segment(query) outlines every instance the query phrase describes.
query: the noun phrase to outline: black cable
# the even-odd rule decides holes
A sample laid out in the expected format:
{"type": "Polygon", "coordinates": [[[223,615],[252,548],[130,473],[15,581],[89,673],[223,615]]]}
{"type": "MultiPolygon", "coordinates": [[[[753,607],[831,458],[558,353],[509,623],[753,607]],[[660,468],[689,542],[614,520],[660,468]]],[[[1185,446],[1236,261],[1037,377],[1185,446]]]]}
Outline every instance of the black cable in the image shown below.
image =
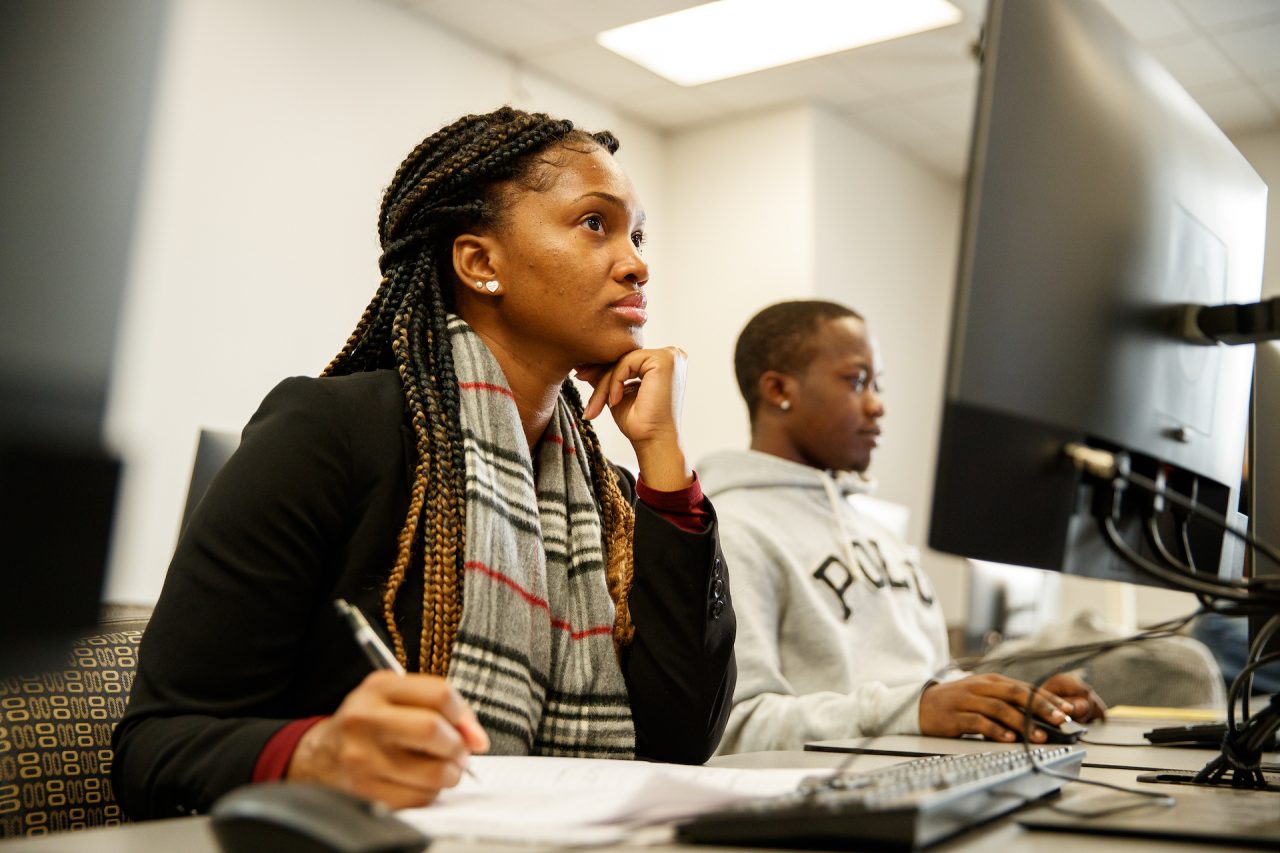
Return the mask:
{"type": "Polygon", "coordinates": [[[1054,771],[1036,762],[1034,754],[1031,750],[1030,734],[1032,719],[1029,712],[1030,704],[1048,681],[1059,673],[1082,666],[1104,652],[1100,650],[1056,666],[1042,676],[1033,683],[1028,694],[1028,713],[1024,722],[1023,743],[1024,752],[1034,771],[1059,779],[1135,795],[1142,799],[1129,804],[1119,804],[1112,808],[1093,812],[1056,806],[1055,811],[1087,819],[1119,813],[1130,809],[1153,804],[1168,808],[1176,804],[1176,797],[1160,792],[1147,791],[1106,782],[1072,777],[1054,771]]]}
{"type": "MultiPolygon", "coordinates": [[[[1059,673],[1074,669],[1115,648],[1131,643],[1172,636],[1203,611],[1198,609],[1189,615],[1158,623],[1134,635],[1113,640],[1056,649],[998,660],[995,662],[1010,662],[1073,654],[1078,650],[1086,650],[1085,654],[1055,666],[1033,683],[1028,694],[1028,706],[1046,682],[1059,673]]],[[[1022,744],[1024,752],[1034,771],[1063,780],[1136,795],[1142,799],[1134,803],[1124,804],[1099,812],[1089,812],[1055,807],[1058,811],[1084,818],[1113,814],[1145,805],[1155,804],[1166,807],[1175,805],[1175,797],[1159,792],[1145,791],[1096,780],[1081,779],[1052,771],[1035,761],[1030,735],[1033,722],[1029,712],[1025,718],[1022,744]]]]}
{"type": "MultiPolygon", "coordinates": [[[[1185,560],[1186,567],[1192,575],[1200,573],[1191,547],[1189,534],[1190,524],[1190,516],[1185,516],[1179,524],[1179,536],[1185,560]]],[[[1238,615],[1231,612],[1231,605],[1216,601],[1208,595],[1201,593],[1195,593],[1203,608],[1208,612],[1223,615],[1238,615]]],[[[1189,500],[1193,505],[1198,501],[1199,477],[1192,479],[1191,494],[1189,500]]]]}
{"type": "MultiPolygon", "coordinates": [[[[1243,581],[1209,580],[1206,575],[1197,577],[1185,521],[1182,527],[1183,544],[1188,560],[1185,564],[1173,558],[1157,540],[1155,550],[1176,569],[1161,566],[1136,552],[1122,537],[1116,525],[1120,493],[1130,483],[1180,507],[1247,543],[1250,547],[1280,565],[1280,551],[1233,526],[1220,516],[1197,505],[1198,480],[1194,481],[1191,501],[1140,475],[1131,472],[1127,456],[1098,450],[1074,442],[1064,447],[1064,453],[1080,468],[1104,483],[1109,481],[1113,492],[1112,514],[1098,519],[1105,542],[1131,566],[1170,585],[1197,593],[1205,610],[1221,612],[1217,599],[1233,601],[1240,611],[1263,606],[1274,608],[1280,604],[1274,580],[1255,577],[1243,581]]],[[[1247,696],[1241,702],[1245,721],[1241,727],[1235,726],[1235,701],[1243,689],[1252,683],[1252,674],[1257,668],[1280,658],[1280,652],[1261,656],[1261,649],[1277,629],[1275,616],[1249,650],[1252,659],[1231,685],[1228,720],[1220,754],[1193,777],[1196,783],[1224,784],[1230,774],[1230,785],[1241,788],[1268,788],[1267,781],[1260,768],[1262,748],[1274,742],[1275,733],[1280,729],[1280,694],[1273,695],[1267,709],[1250,719],[1247,696]]],[[[1052,671],[1032,687],[1031,697],[1051,675],[1052,671]]],[[[1159,541],[1158,531],[1148,525],[1148,534],[1159,541]]],[[[1080,662],[1069,662],[1057,668],[1060,672],[1080,662]]]]}
{"type": "MultiPolygon", "coordinates": [[[[1180,531],[1179,540],[1182,547],[1184,558],[1177,557],[1165,542],[1156,517],[1155,497],[1150,513],[1146,519],[1145,531],[1152,550],[1179,572],[1193,576],[1199,574],[1191,548],[1188,531],[1189,517],[1182,520],[1179,525],[1180,531]]],[[[1233,615],[1226,609],[1232,605],[1223,605],[1206,592],[1193,592],[1205,612],[1226,615],[1233,615]]],[[[1199,479],[1193,481],[1191,502],[1195,502],[1198,491],[1199,479]]]]}
{"type": "MultiPolygon", "coordinates": [[[[1274,738],[1276,730],[1280,730],[1280,695],[1271,701],[1277,716],[1264,727],[1258,728],[1255,735],[1236,747],[1229,748],[1224,742],[1224,753],[1196,776],[1198,781],[1217,782],[1229,770],[1233,772],[1232,784],[1241,787],[1262,787],[1266,785],[1265,778],[1256,766],[1250,767],[1245,764],[1274,738]]],[[[1062,779],[1137,795],[1144,800],[1101,811],[1087,811],[1056,807],[1057,811],[1083,818],[1096,817],[1113,814],[1147,804],[1146,799],[1163,806],[1173,805],[1177,800],[1162,793],[1140,790],[1093,780],[1077,779],[1056,772],[1035,763],[1029,736],[1032,723],[1029,716],[1024,724],[1023,749],[1035,770],[1062,779]]],[[[1059,664],[1043,675],[1030,687],[1028,703],[1055,674],[1079,667],[1108,649],[1121,645],[1123,641],[1096,644],[1097,649],[1088,654],[1059,664]]],[[[1198,610],[1188,616],[1168,621],[1131,639],[1137,641],[1169,635],[1168,626],[1185,624],[1202,612],[1198,610]]],[[[1260,667],[1274,659],[1280,659],[1279,652],[1256,660],[1252,666],[1260,667]]],[[[1280,630],[1280,616],[1271,623],[1267,624],[1272,631],[1280,630]]],[[[1265,642],[1266,638],[1260,635],[1258,640],[1265,642]]],[[[1236,684],[1243,683],[1243,678],[1238,678],[1236,684]]]]}
{"type": "MultiPolygon", "coordinates": [[[[1193,552],[1190,543],[1189,532],[1189,528],[1191,517],[1187,516],[1180,524],[1180,530],[1183,549],[1188,566],[1194,574],[1198,572],[1193,552]]],[[[1199,487],[1199,477],[1193,478],[1191,493],[1189,500],[1193,505],[1197,504],[1199,487]]]]}
{"type": "MultiPolygon", "coordinates": [[[[1200,608],[1189,614],[1152,625],[1135,634],[1115,639],[1024,653],[983,661],[987,663],[1004,664],[1085,653],[1053,668],[1031,686],[1027,704],[1053,675],[1081,666],[1100,655],[1123,645],[1174,636],[1183,627],[1206,610],[1200,608]]],[[[1069,782],[1075,782],[1139,796],[1141,800],[1099,812],[1089,812],[1053,807],[1062,812],[1085,818],[1113,814],[1152,803],[1165,807],[1175,805],[1175,798],[1164,793],[1140,790],[1097,780],[1082,779],[1053,771],[1036,762],[1030,738],[1032,718],[1028,713],[1024,722],[1022,747],[1033,770],[1069,782]]],[[[848,756],[829,774],[802,788],[802,793],[815,794],[822,790],[840,787],[842,779],[861,753],[853,750],[877,737],[870,734],[852,748],[848,756]]],[[[952,668],[967,668],[962,665],[971,659],[958,659],[934,674],[922,687],[920,693],[952,668]]],[[[910,699],[900,705],[889,717],[895,717],[917,700],[920,694],[914,692],[910,699]]],[[[1126,746],[1149,746],[1145,744],[1127,744],[1126,746]]]]}
{"type": "Polygon", "coordinates": [[[1277,613],[1267,620],[1250,645],[1248,663],[1260,658],[1270,643],[1271,639],[1280,629],[1280,613],[1277,613]]]}
{"type": "MultiPolygon", "coordinates": [[[[1227,724],[1219,757],[1209,762],[1195,777],[1195,781],[1210,784],[1218,783],[1230,771],[1232,784],[1241,787],[1266,787],[1266,781],[1259,768],[1262,748],[1271,742],[1280,723],[1280,708],[1273,697],[1271,713],[1256,721],[1250,719],[1248,692],[1251,688],[1253,671],[1265,664],[1260,661],[1280,659],[1280,653],[1258,659],[1266,644],[1280,627],[1280,615],[1269,620],[1252,644],[1249,654],[1250,662],[1233,681],[1228,697],[1227,724]],[[1241,701],[1243,726],[1238,727],[1235,722],[1236,701],[1241,701]]],[[[1229,591],[1212,592],[1206,582],[1159,566],[1133,551],[1119,534],[1113,518],[1108,517],[1100,520],[1107,542],[1132,565],[1163,580],[1213,595],[1217,598],[1228,598],[1244,604],[1257,604],[1272,598],[1235,587],[1229,591]]],[[[1124,488],[1113,481],[1113,489],[1124,488]]]]}
{"type": "Polygon", "coordinates": [[[1247,693],[1242,689],[1242,685],[1247,682],[1251,684],[1253,673],[1259,668],[1280,659],[1280,652],[1275,652],[1264,656],[1242,668],[1241,672],[1233,682],[1228,698],[1228,730],[1236,730],[1234,723],[1234,708],[1236,701],[1243,698],[1242,705],[1244,713],[1242,715],[1242,724],[1250,719],[1247,706],[1247,693]]]}
{"type": "Polygon", "coordinates": [[[1224,737],[1221,754],[1205,766],[1194,778],[1195,782],[1213,785],[1225,785],[1229,779],[1231,786],[1237,788],[1274,790],[1261,769],[1261,760],[1263,751],[1274,744],[1275,733],[1280,727],[1280,705],[1276,696],[1272,700],[1270,706],[1248,722],[1239,733],[1229,733],[1224,737]]]}
{"type": "MultiPolygon", "coordinates": [[[[1170,586],[1195,593],[1207,610],[1221,612],[1217,605],[1205,598],[1227,599],[1241,606],[1263,607],[1269,610],[1280,606],[1280,590],[1273,587],[1264,593],[1250,590],[1253,581],[1243,583],[1231,581],[1212,580],[1207,577],[1197,577],[1159,565],[1136,552],[1123,538],[1115,524],[1115,517],[1099,517],[1099,524],[1105,542],[1133,567],[1160,580],[1170,586]]],[[[1121,481],[1118,477],[1113,483],[1113,488],[1122,489],[1121,481]]]]}
{"type": "Polygon", "coordinates": [[[1136,634],[1123,637],[1034,651],[1022,652],[1002,657],[982,657],[960,658],[955,661],[956,667],[967,670],[978,664],[995,666],[1015,663],[1019,663],[1097,651],[1101,653],[1129,643],[1162,638],[1177,635],[1184,626],[1205,612],[1202,608],[1187,615],[1145,627],[1136,634]]]}
{"type": "Polygon", "coordinates": [[[1208,595],[1201,593],[1195,593],[1196,597],[1200,602],[1204,613],[1230,617],[1249,615],[1258,611],[1259,607],[1268,607],[1268,605],[1259,603],[1251,598],[1250,601],[1242,603],[1229,601],[1219,601],[1208,595]]]}
{"type": "MultiPolygon", "coordinates": [[[[1228,533],[1244,541],[1257,552],[1261,552],[1276,564],[1280,566],[1280,549],[1258,539],[1247,532],[1238,529],[1216,513],[1188,500],[1178,493],[1167,490],[1148,478],[1125,469],[1125,466],[1117,466],[1114,476],[1118,479],[1136,486],[1174,503],[1228,533]]],[[[1254,585],[1255,578],[1244,584],[1246,586],[1254,585]]]]}
{"type": "MultiPolygon", "coordinates": [[[[1087,659],[1127,644],[1176,635],[1179,630],[1202,612],[1198,610],[1184,616],[1174,618],[1146,627],[1138,633],[1119,638],[1018,654],[984,661],[988,663],[1004,664],[1019,663],[1046,658],[1077,654],[1081,652],[1091,652],[1087,659]]],[[[815,781],[804,789],[811,793],[824,788],[836,787],[839,781],[862,753],[859,749],[880,735],[874,734],[863,736],[860,742],[849,748],[849,753],[830,774],[815,781]]],[[[968,664],[978,662],[981,658],[961,658],[949,662],[947,666],[940,669],[922,684],[920,691],[915,692],[888,715],[888,719],[895,718],[919,699],[924,690],[948,672],[954,669],[969,671],[968,664]]]]}
{"type": "MultiPolygon", "coordinates": [[[[1118,493],[1129,483],[1176,505],[1231,535],[1245,541],[1256,552],[1260,552],[1280,566],[1280,549],[1258,539],[1247,532],[1239,530],[1218,514],[1201,506],[1195,499],[1190,500],[1150,479],[1132,472],[1127,454],[1101,450],[1076,442],[1071,442],[1063,446],[1063,452],[1076,467],[1102,482],[1110,481],[1113,491],[1118,493]]],[[[1279,581],[1275,578],[1254,577],[1240,581],[1214,581],[1213,585],[1220,589],[1232,590],[1261,588],[1276,589],[1279,581]]],[[[1155,565],[1146,560],[1146,566],[1155,565]]],[[[1187,586],[1189,590],[1196,591],[1193,587],[1187,586]]],[[[1145,571],[1145,566],[1138,566],[1145,571]]]]}
{"type": "Polygon", "coordinates": [[[1153,550],[1167,563],[1181,573],[1194,576],[1196,573],[1194,568],[1189,564],[1184,562],[1173,554],[1167,547],[1160,532],[1157,520],[1154,515],[1147,515],[1146,520],[1145,531],[1153,550]]]}
{"type": "Polygon", "coordinates": [[[1233,681],[1228,694],[1228,727],[1234,732],[1234,709],[1238,696],[1242,710],[1242,721],[1246,721],[1250,718],[1249,699],[1252,692],[1253,674],[1257,669],[1248,666],[1258,660],[1272,637],[1280,628],[1280,613],[1269,619],[1259,631],[1250,645],[1246,659],[1246,665],[1233,681]]]}
{"type": "MultiPolygon", "coordinates": [[[[837,788],[839,780],[846,774],[857,758],[864,754],[860,749],[880,734],[869,734],[863,736],[860,742],[849,748],[848,754],[832,771],[828,776],[816,780],[810,785],[801,789],[806,793],[813,794],[825,788],[837,788]]],[[[893,710],[885,719],[891,720],[895,718],[917,701],[926,689],[936,683],[938,679],[953,669],[959,668],[950,660],[947,665],[937,671],[921,685],[920,690],[912,693],[910,697],[893,710]]]]}
{"type": "Polygon", "coordinates": [[[1081,783],[1110,789],[1125,793],[1140,795],[1144,800],[1127,803],[1120,803],[1108,808],[1093,810],[1077,809],[1054,803],[1048,806],[1052,811],[1085,819],[1090,819],[1108,816],[1145,806],[1173,807],[1177,800],[1171,795],[1158,792],[1147,791],[1094,780],[1077,779],[1071,780],[1081,783]]]}
{"type": "MultiPolygon", "coordinates": [[[[1276,734],[1280,729],[1280,694],[1273,696],[1268,708],[1255,717],[1249,715],[1247,692],[1255,671],[1280,659],[1280,652],[1262,653],[1269,641],[1280,629],[1280,613],[1270,619],[1254,639],[1249,652],[1249,661],[1233,682],[1228,697],[1228,717],[1220,754],[1194,776],[1194,782],[1212,785],[1225,785],[1229,777],[1231,786],[1243,789],[1270,789],[1269,783],[1260,768],[1262,752],[1274,747],[1276,734]],[[1242,705],[1242,721],[1238,726],[1235,717],[1236,702],[1242,705]]],[[[1061,664],[1040,678],[1031,688],[1031,696],[1057,673],[1080,665],[1102,651],[1097,651],[1090,655],[1061,664]]],[[[1186,623],[1200,611],[1190,617],[1173,621],[1186,623]]],[[[1081,817],[1089,816],[1084,812],[1069,812],[1081,817]]],[[[1149,792],[1131,791],[1146,796],[1155,796],[1149,792]]],[[[1116,810],[1107,810],[1105,814],[1113,814],[1116,810]]]]}
{"type": "Polygon", "coordinates": [[[1166,568],[1147,559],[1132,549],[1119,533],[1113,518],[1108,516],[1098,519],[1105,541],[1132,566],[1168,584],[1185,590],[1244,603],[1261,603],[1257,595],[1233,583],[1218,581],[1209,581],[1166,568]]]}
{"type": "Polygon", "coordinates": [[[1250,652],[1251,660],[1233,682],[1229,693],[1227,726],[1222,740],[1221,753],[1195,775],[1194,782],[1222,786],[1229,780],[1232,787],[1247,789],[1271,789],[1261,768],[1262,752],[1274,747],[1276,731],[1280,729],[1280,694],[1273,695],[1267,708],[1255,716],[1249,716],[1247,698],[1241,694],[1251,682],[1252,673],[1261,667],[1280,659],[1280,652],[1258,656],[1254,654],[1265,645],[1266,639],[1280,624],[1280,617],[1275,617],[1267,623],[1250,652]],[[1241,701],[1243,713],[1242,721],[1237,725],[1234,714],[1236,701],[1241,701]]]}

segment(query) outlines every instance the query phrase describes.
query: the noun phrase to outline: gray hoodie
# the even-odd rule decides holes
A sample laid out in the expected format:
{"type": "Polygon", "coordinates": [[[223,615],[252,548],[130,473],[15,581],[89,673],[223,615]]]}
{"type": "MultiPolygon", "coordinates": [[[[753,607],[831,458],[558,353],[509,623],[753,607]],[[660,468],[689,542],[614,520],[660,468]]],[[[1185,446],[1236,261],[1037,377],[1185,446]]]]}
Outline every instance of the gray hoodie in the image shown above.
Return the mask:
{"type": "Polygon", "coordinates": [[[733,583],[738,630],[736,645],[738,678],[729,725],[719,747],[719,753],[802,748],[806,741],[891,733],[918,733],[919,693],[926,683],[961,675],[949,669],[945,621],[932,589],[912,552],[889,530],[854,509],[846,496],[868,490],[868,481],[856,474],[835,475],[756,451],[725,451],[706,458],[697,468],[703,489],[716,506],[721,542],[733,583]]]}

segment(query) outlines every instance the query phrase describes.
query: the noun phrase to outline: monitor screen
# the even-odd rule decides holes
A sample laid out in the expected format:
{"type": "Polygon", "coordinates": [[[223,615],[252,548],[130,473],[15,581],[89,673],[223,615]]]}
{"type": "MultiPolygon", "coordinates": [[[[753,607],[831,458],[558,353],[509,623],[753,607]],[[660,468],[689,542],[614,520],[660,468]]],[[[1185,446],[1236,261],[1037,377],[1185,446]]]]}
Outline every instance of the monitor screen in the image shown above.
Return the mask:
{"type": "MultiPolygon", "coordinates": [[[[1226,516],[1238,506],[1249,407],[1253,346],[1193,345],[1179,334],[1180,305],[1254,302],[1260,297],[1267,187],[1234,146],[1177,82],[1100,6],[1091,0],[992,3],[989,10],[971,156],[929,544],[937,549],[976,558],[1112,579],[1153,582],[1132,570],[1102,541],[1095,518],[1099,497],[1061,452],[1069,441],[1130,454],[1136,469],[1226,516]]],[[[1186,524],[1143,494],[1126,495],[1119,527],[1133,547],[1149,553],[1148,519],[1155,515],[1169,539],[1181,543],[1184,527],[1198,569],[1229,574],[1238,570],[1240,552],[1208,524],[1186,524]]]]}

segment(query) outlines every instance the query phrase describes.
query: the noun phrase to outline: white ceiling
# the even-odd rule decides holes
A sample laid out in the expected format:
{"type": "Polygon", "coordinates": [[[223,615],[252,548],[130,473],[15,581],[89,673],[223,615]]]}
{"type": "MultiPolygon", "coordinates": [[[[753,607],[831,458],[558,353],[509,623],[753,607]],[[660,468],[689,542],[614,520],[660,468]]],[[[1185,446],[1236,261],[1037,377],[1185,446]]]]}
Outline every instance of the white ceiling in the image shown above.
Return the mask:
{"type": "MultiPolygon", "coordinates": [[[[821,102],[946,177],[963,175],[978,69],[971,52],[985,9],[985,0],[953,0],[965,17],[954,26],[727,80],[684,89],[594,44],[596,32],[698,4],[698,0],[437,0],[392,0],[441,26],[664,131],[676,131],[754,111],[805,101],[821,102]]],[[[1280,128],[1280,0],[1101,0],[1174,75],[1228,134],[1280,128]]]]}

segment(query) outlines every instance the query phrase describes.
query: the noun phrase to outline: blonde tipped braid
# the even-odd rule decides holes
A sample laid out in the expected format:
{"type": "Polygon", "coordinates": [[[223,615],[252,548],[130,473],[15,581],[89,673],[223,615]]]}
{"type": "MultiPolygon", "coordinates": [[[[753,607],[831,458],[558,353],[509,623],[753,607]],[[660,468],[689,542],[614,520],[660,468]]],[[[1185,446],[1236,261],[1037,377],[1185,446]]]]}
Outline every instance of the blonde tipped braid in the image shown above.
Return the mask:
{"type": "Polygon", "coordinates": [[[635,631],[629,608],[629,596],[634,577],[634,537],[635,517],[634,506],[622,496],[617,472],[604,456],[599,440],[590,422],[582,417],[583,407],[580,396],[571,381],[564,382],[563,392],[575,416],[575,423],[583,441],[591,467],[593,488],[600,510],[606,560],[606,577],[609,594],[615,605],[615,617],[613,635],[616,649],[620,650],[632,642],[635,631]]]}

